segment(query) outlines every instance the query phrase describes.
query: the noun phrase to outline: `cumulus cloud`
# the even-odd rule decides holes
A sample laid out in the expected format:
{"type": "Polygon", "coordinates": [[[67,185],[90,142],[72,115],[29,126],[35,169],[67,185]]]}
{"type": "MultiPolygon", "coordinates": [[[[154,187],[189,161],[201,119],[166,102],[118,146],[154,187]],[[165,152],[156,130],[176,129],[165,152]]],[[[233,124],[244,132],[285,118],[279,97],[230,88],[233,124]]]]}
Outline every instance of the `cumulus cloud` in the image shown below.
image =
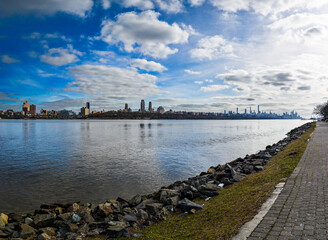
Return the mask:
{"type": "Polygon", "coordinates": [[[196,58],[202,60],[206,59],[211,60],[222,57],[232,57],[233,55],[233,48],[231,44],[225,40],[222,36],[218,35],[216,35],[211,37],[209,36],[203,38],[198,41],[197,48],[190,50],[191,57],[196,58]]]}
{"type": "Polygon", "coordinates": [[[182,12],[184,8],[182,2],[179,0],[155,0],[155,1],[161,10],[165,11],[169,13],[177,13],[182,12]]]}
{"type": "Polygon", "coordinates": [[[69,72],[74,78],[74,82],[69,85],[66,91],[72,91],[84,94],[91,97],[99,102],[103,101],[104,102],[111,100],[136,100],[158,95],[163,93],[156,84],[157,77],[149,74],[140,74],[134,69],[127,69],[103,65],[93,65],[85,64],[82,65],[71,67],[69,72]]]}
{"type": "Polygon", "coordinates": [[[153,9],[154,7],[154,5],[152,1],[150,0],[102,0],[102,5],[104,9],[107,9],[111,7],[111,3],[114,2],[119,4],[126,8],[135,7],[141,10],[146,10],[153,9]]]}
{"type": "Polygon", "coordinates": [[[67,48],[50,48],[46,54],[40,56],[41,61],[51,65],[58,66],[56,67],[61,66],[69,64],[75,62],[79,60],[78,56],[82,56],[82,53],[78,51],[73,49],[74,48],[70,45],[69,44],[67,48]]]}
{"type": "Polygon", "coordinates": [[[133,59],[131,65],[132,66],[136,68],[142,69],[148,71],[158,72],[162,72],[168,69],[159,63],[152,61],[148,61],[145,59],[133,59]]]}
{"type": "Polygon", "coordinates": [[[142,54],[151,56],[157,58],[165,58],[169,55],[176,53],[179,49],[169,47],[170,44],[179,44],[188,43],[189,33],[178,26],[177,22],[171,25],[166,22],[158,20],[159,14],[153,11],[146,11],[141,13],[131,12],[121,14],[117,16],[117,20],[115,22],[110,20],[104,21],[101,31],[101,39],[109,44],[118,43],[123,43],[124,50],[128,52],[141,52],[142,54]]]}
{"type": "Polygon", "coordinates": [[[195,84],[199,84],[199,85],[203,84],[203,81],[194,81],[195,84]]]}
{"type": "Polygon", "coordinates": [[[13,58],[8,55],[2,55],[1,58],[1,62],[8,64],[16,63],[20,62],[20,60],[13,58]]]}
{"type": "Polygon", "coordinates": [[[206,1],[204,0],[190,0],[188,1],[191,6],[200,6],[206,1]]]}
{"type": "Polygon", "coordinates": [[[189,74],[194,75],[198,75],[202,73],[200,72],[194,71],[189,69],[185,69],[184,71],[189,74]]]}
{"type": "Polygon", "coordinates": [[[280,15],[285,12],[289,12],[296,11],[299,9],[307,9],[311,10],[318,9],[327,4],[327,2],[323,0],[313,1],[301,0],[297,1],[291,0],[265,0],[267,1],[259,0],[210,0],[211,4],[221,10],[232,12],[236,12],[242,10],[246,11],[251,10],[257,13],[261,14],[265,16],[269,15],[274,16],[280,15]]]}
{"type": "Polygon", "coordinates": [[[2,0],[0,3],[0,12],[5,15],[34,13],[48,15],[53,15],[58,12],[64,12],[69,14],[73,14],[81,17],[85,16],[87,11],[90,11],[93,5],[93,1],[91,0],[46,0],[48,1],[40,0],[28,0],[30,1],[22,0],[2,0]]]}
{"type": "Polygon", "coordinates": [[[200,90],[204,92],[213,92],[220,91],[230,88],[229,86],[225,85],[209,85],[205,87],[201,87],[200,90]]]}

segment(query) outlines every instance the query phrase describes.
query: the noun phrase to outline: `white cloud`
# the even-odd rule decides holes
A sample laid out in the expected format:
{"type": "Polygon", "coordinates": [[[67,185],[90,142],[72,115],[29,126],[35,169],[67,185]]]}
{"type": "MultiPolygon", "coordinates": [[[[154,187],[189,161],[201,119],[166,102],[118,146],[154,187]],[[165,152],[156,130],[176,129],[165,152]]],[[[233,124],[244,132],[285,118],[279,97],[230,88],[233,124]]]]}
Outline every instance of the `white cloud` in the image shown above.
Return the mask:
{"type": "Polygon", "coordinates": [[[104,9],[106,9],[110,8],[112,2],[116,2],[116,3],[121,5],[126,8],[135,7],[141,10],[146,10],[153,9],[154,7],[154,5],[152,1],[150,0],[102,0],[102,4],[104,9]]]}
{"type": "Polygon", "coordinates": [[[202,60],[206,59],[211,60],[218,58],[225,57],[230,57],[234,56],[233,52],[233,48],[231,44],[225,40],[222,36],[218,35],[216,35],[211,37],[207,36],[199,40],[197,46],[199,47],[194,49],[190,50],[191,57],[196,58],[202,60]]]}
{"type": "Polygon", "coordinates": [[[200,90],[204,92],[213,92],[220,91],[230,88],[229,86],[225,85],[209,85],[205,87],[201,87],[200,90]]]}
{"type": "Polygon", "coordinates": [[[124,50],[128,52],[141,52],[142,54],[151,56],[157,58],[166,58],[167,56],[178,52],[178,48],[171,48],[167,45],[174,44],[188,43],[189,33],[182,29],[175,22],[171,25],[163,21],[158,21],[159,13],[152,11],[146,11],[141,13],[131,12],[121,14],[117,16],[117,21],[115,22],[108,20],[103,22],[103,26],[101,32],[101,39],[109,44],[122,42],[124,46],[124,50]]]}
{"type": "Polygon", "coordinates": [[[194,71],[189,69],[185,69],[184,71],[189,74],[194,75],[198,75],[202,73],[200,72],[194,71]]]}
{"type": "Polygon", "coordinates": [[[188,0],[189,4],[192,6],[200,6],[206,1],[204,0],[188,0]]]}
{"type": "Polygon", "coordinates": [[[157,78],[155,76],[148,74],[141,74],[136,71],[136,69],[127,69],[103,65],[93,65],[86,64],[70,68],[70,74],[75,78],[74,82],[69,85],[67,91],[73,91],[82,93],[95,99],[99,102],[105,102],[110,100],[135,100],[145,98],[162,94],[163,92],[157,87],[156,82],[157,78]]]}
{"type": "Polygon", "coordinates": [[[78,51],[73,49],[72,45],[68,45],[68,48],[53,48],[49,49],[47,53],[43,55],[39,56],[41,61],[51,65],[57,66],[61,66],[69,64],[75,62],[79,60],[78,56],[82,56],[82,53],[78,51]]]}
{"type": "Polygon", "coordinates": [[[122,4],[123,4],[124,7],[136,7],[142,10],[154,9],[154,5],[152,1],[150,0],[123,0],[122,4]]]}
{"type": "Polygon", "coordinates": [[[210,1],[212,4],[214,6],[225,11],[233,12],[237,12],[239,10],[249,10],[250,0],[210,0],[210,1]]]}
{"type": "Polygon", "coordinates": [[[1,57],[1,61],[4,63],[9,64],[21,62],[17,59],[13,58],[8,55],[2,55],[1,57]]]}
{"type": "Polygon", "coordinates": [[[104,9],[106,9],[110,8],[111,4],[111,0],[102,0],[102,4],[104,9]]]}
{"type": "Polygon", "coordinates": [[[195,84],[199,84],[199,85],[203,84],[203,81],[194,81],[195,84]]]}
{"type": "Polygon", "coordinates": [[[206,79],[205,82],[213,83],[213,80],[209,79],[206,79]]]}
{"type": "Polygon", "coordinates": [[[179,0],[155,0],[155,1],[161,10],[165,11],[169,13],[177,13],[182,12],[184,8],[182,2],[179,0]]]}
{"type": "Polygon", "coordinates": [[[64,0],[31,0],[25,1],[27,0],[0,0],[0,12],[5,15],[18,14],[36,13],[40,14],[49,15],[53,15],[58,12],[64,12],[69,14],[73,14],[81,17],[85,16],[87,11],[90,11],[93,5],[93,0],[68,0],[70,1],[64,0]]]}
{"type": "Polygon", "coordinates": [[[158,72],[162,72],[168,69],[164,67],[164,66],[159,63],[152,61],[148,61],[145,59],[133,59],[132,62],[131,66],[148,71],[158,72]]]}
{"type": "Polygon", "coordinates": [[[92,52],[100,56],[105,57],[114,57],[116,56],[115,52],[109,51],[105,51],[93,50],[92,52]]]}
{"type": "Polygon", "coordinates": [[[265,0],[267,1],[259,0],[210,0],[211,4],[221,10],[232,12],[236,12],[242,10],[249,11],[247,10],[252,10],[257,13],[261,14],[265,16],[270,15],[276,17],[276,16],[286,12],[289,13],[294,11],[298,11],[300,9],[305,9],[312,10],[319,9],[328,3],[324,0],[313,1],[303,0],[297,0],[299,1],[291,0],[265,0]]]}

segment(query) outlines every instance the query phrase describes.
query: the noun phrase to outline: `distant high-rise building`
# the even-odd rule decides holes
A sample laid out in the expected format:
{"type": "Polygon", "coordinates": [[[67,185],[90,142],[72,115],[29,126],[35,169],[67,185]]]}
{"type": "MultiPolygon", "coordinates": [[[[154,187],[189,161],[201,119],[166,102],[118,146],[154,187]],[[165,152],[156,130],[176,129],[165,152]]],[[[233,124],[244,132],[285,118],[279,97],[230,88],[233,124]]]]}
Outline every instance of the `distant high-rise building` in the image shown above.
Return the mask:
{"type": "Polygon", "coordinates": [[[149,109],[148,107],[149,112],[152,112],[153,111],[152,106],[152,102],[150,100],[149,105],[149,109]]]}
{"type": "Polygon", "coordinates": [[[26,114],[30,112],[30,104],[27,100],[24,104],[23,102],[22,108],[22,111],[26,114]]]}
{"type": "Polygon", "coordinates": [[[143,112],[145,111],[145,102],[142,98],[141,103],[140,111],[143,112]]]}
{"type": "Polygon", "coordinates": [[[125,103],[125,110],[128,110],[128,105],[129,104],[125,103]]]}
{"type": "Polygon", "coordinates": [[[247,114],[247,110],[246,107],[244,113],[247,114]]]}
{"type": "Polygon", "coordinates": [[[32,104],[30,107],[30,114],[32,115],[36,115],[36,105],[32,104]]]}
{"type": "Polygon", "coordinates": [[[236,109],[236,113],[238,114],[238,106],[236,109]]]}
{"type": "Polygon", "coordinates": [[[86,102],[86,109],[87,107],[90,111],[90,102],[86,102]]]}
{"type": "Polygon", "coordinates": [[[88,116],[90,113],[90,109],[85,107],[82,107],[81,110],[81,115],[84,116],[88,116]]]}
{"type": "Polygon", "coordinates": [[[258,114],[260,114],[260,105],[258,105],[258,114]]]}

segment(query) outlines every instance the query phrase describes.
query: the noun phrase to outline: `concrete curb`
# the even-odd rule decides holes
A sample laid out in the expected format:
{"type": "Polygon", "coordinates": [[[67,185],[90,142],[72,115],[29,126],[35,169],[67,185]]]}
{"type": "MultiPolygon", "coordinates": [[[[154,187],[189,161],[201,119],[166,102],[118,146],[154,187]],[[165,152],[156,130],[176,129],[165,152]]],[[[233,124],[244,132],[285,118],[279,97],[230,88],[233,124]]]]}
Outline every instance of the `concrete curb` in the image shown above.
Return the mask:
{"type": "Polygon", "coordinates": [[[271,195],[261,207],[258,214],[250,221],[244,224],[241,228],[238,234],[231,239],[234,240],[246,240],[262,220],[276,200],[281,192],[285,184],[284,182],[280,182],[282,183],[278,183],[275,187],[275,189],[271,195]]]}

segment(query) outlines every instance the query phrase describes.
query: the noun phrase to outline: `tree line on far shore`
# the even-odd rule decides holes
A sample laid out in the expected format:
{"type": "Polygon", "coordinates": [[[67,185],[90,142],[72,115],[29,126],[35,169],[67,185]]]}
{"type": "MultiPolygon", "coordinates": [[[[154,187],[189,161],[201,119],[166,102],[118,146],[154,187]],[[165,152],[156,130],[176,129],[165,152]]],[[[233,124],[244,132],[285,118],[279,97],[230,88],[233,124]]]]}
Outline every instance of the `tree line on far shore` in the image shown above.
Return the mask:
{"type": "Polygon", "coordinates": [[[315,107],[313,112],[314,114],[322,116],[324,120],[328,120],[328,100],[326,103],[320,104],[315,107]]]}

